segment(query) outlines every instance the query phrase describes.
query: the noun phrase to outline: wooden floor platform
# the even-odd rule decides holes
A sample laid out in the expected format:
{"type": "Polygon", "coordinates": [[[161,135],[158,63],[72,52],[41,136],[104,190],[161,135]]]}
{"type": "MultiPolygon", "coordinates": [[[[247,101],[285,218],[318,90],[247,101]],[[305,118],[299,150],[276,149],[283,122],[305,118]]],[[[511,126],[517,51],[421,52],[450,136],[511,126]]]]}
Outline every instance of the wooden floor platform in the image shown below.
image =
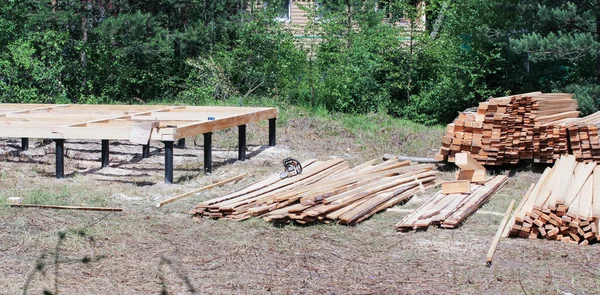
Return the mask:
{"type": "Polygon", "coordinates": [[[246,124],[269,119],[269,145],[275,145],[277,109],[273,108],[240,107],[188,106],[110,105],[84,105],[64,104],[60,105],[40,104],[0,104],[0,137],[22,138],[22,149],[28,149],[28,138],[42,138],[53,139],[56,143],[56,178],[64,178],[64,141],[70,139],[79,139],[102,140],[102,167],[108,166],[109,148],[109,140],[129,140],[142,146],[143,157],[149,157],[149,141],[162,141],[165,146],[165,181],[170,184],[173,180],[173,147],[176,140],[181,148],[186,143],[184,138],[204,134],[204,163],[206,172],[212,172],[212,132],[237,126],[239,130],[239,147],[238,160],[245,160],[246,138],[246,124]]]}

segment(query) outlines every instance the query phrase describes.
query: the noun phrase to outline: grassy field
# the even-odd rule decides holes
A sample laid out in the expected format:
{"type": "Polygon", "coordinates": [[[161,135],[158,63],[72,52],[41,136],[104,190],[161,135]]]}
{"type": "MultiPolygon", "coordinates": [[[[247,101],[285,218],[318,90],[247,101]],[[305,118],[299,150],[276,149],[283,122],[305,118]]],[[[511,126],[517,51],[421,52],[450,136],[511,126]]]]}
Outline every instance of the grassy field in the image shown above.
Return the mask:
{"type": "MultiPolygon", "coordinates": [[[[225,130],[214,134],[214,172],[210,175],[203,174],[201,139],[189,139],[187,148],[175,150],[175,185],[163,184],[163,152],[160,145],[153,146],[151,159],[140,159],[141,147],[122,142],[111,144],[111,167],[99,170],[100,142],[67,142],[66,179],[56,180],[53,176],[53,145],[34,140],[30,151],[19,153],[17,140],[0,139],[0,275],[0,294],[42,294],[44,290],[58,294],[213,294],[600,294],[600,249],[598,245],[582,246],[542,240],[502,239],[491,267],[485,267],[485,256],[502,216],[494,214],[474,214],[456,231],[432,228],[427,231],[399,234],[393,228],[407,213],[403,210],[388,210],[354,227],[332,224],[276,227],[259,219],[237,222],[213,220],[193,220],[188,212],[197,203],[244,187],[282,169],[281,160],[286,157],[328,159],[341,156],[355,165],[371,159],[380,159],[384,153],[431,157],[438,147],[444,128],[440,126],[423,126],[377,114],[354,116],[331,114],[287,106],[281,108],[277,147],[266,148],[267,126],[264,122],[248,126],[249,160],[237,163],[237,130],[225,130]],[[23,197],[24,203],[121,207],[125,211],[112,213],[11,208],[6,205],[6,197],[23,197]],[[210,190],[159,208],[154,204],[171,196],[246,172],[250,175],[238,183],[210,190]]],[[[513,170],[494,170],[489,173],[510,174],[509,184],[481,208],[486,211],[504,212],[511,199],[519,201],[529,185],[539,178],[536,167],[511,167],[513,170]]],[[[398,209],[415,209],[435,192],[431,190],[416,196],[398,209]]],[[[453,170],[441,166],[440,179],[451,179],[453,170]]]]}

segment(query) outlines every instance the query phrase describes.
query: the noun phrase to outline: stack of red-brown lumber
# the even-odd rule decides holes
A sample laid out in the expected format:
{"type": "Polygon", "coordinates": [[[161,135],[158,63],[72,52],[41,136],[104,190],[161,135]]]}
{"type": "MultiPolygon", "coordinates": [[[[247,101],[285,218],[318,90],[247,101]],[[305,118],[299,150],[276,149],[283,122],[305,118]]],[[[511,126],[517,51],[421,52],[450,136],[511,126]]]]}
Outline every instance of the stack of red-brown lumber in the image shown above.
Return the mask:
{"type": "Polygon", "coordinates": [[[499,190],[506,184],[508,177],[501,175],[486,180],[486,172],[485,168],[475,161],[469,153],[458,153],[456,156],[456,163],[461,169],[457,174],[457,181],[442,181],[442,190],[426,202],[419,208],[407,216],[400,222],[396,225],[397,231],[405,231],[425,229],[432,225],[439,225],[444,228],[456,228],[468,217],[491,198],[499,190]]]}
{"type": "Polygon", "coordinates": [[[516,236],[535,239],[540,238],[583,244],[587,244],[597,241],[599,237],[600,197],[600,167],[594,162],[585,163],[577,162],[574,155],[566,155],[557,160],[553,168],[547,168],[537,183],[531,187],[515,211],[504,234],[506,236],[516,236]]]}
{"type": "Polygon", "coordinates": [[[568,153],[567,130],[565,120],[577,118],[580,114],[577,110],[577,101],[572,98],[572,94],[560,93],[547,93],[536,92],[505,97],[493,98],[479,104],[477,111],[460,113],[459,117],[452,123],[448,125],[442,141],[442,146],[435,158],[440,161],[448,161],[453,162],[456,153],[465,152],[470,152],[478,162],[489,165],[515,164],[524,159],[532,159],[537,162],[552,162],[561,155],[568,153]]]}
{"type": "Polygon", "coordinates": [[[592,161],[600,161],[600,139],[598,136],[598,127],[600,124],[600,112],[598,112],[578,120],[574,120],[567,123],[571,149],[573,153],[579,161],[589,162],[592,161]]]}
{"type": "Polygon", "coordinates": [[[302,173],[292,177],[281,179],[280,174],[273,175],[246,188],[219,198],[206,201],[195,206],[192,213],[198,216],[236,220],[244,220],[254,216],[261,217],[268,221],[281,223],[296,222],[302,224],[316,221],[329,222],[335,221],[344,224],[356,224],[378,212],[407,200],[417,193],[436,185],[436,171],[433,171],[434,165],[416,164],[406,161],[400,162],[395,158],[376,165],[374,160],[352,168],[342,158],[325,161],[305,161],[302,173]]]}

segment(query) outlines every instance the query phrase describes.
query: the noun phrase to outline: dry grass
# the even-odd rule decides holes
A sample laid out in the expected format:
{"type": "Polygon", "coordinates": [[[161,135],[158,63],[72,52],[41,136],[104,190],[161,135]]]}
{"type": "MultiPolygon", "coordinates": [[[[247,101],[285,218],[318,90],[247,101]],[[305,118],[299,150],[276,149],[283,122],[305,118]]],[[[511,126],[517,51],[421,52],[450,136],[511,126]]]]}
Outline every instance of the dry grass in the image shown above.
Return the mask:
{"type": "MultiPolygon", "coordinates": [[[[162,184],[162,154],[155,149],[151,159],[138,160],[139,147],[122,143],[110,146],[116,156],[109,169],[98,169],[99,143],[72,143],[66,147],[73,154],[66,159],[68,179],[54,180],[51,146],[35,142],[36,148],[20,157],[10,156],[0,162],[0,203],[8,196],[23,196],[27,202],[123,207],[126,211],[119,213],[17,209],[0,204],[0,294],[23,294],[23,286],[27,284],[29,294],[40,294],[44,290],[66,294],[156,294],[166,290],[170,294],[382,294],[557,294],[562,291],[580,294],[600,294],[600,272],[597,245],[586,247],[542,240],[536,241],[517,239],[502,240],[491,268],[485,266],[485,256],[501,217],[493,215],[474,214],[457,230],[432,229],[422,232],[398,234],[393,227],[406,213],[384,212],[356,226],[324,225],[276,227],[257,219],[241,222],[207,220],[193,221],[187,213],[196,203],[245,186],[281,169],[281,159],[290,156],[301,159],[343,157],[355,164],[390,153],[430,157],[443,131],[441,127],[426,128],[376,115],[356,118],[288,117],[278,131],[278,147],[263,149],[259,148],[267,141],[266,124],[250,125],[248,131],[251,157],[248,161],[231,163],[237,155],[236,144],[237,130],[228,130],[215,133],[215,172],[207,177],[202,172],[202,148],[188,138],[188,148],[176,151],[175,179],[182,181],[173,185],[162,184]],[[159,208],[154,207],[158,200],[248,171],[250,176],[237,183],[214,189],[159,208]],[[58,277],[55,267],[58,256],[58,277]]],[[[520,199],[530,183],[538,178],[540,174],[517,170],[503,190],[484,206],[484,210],[504,212],[511,198],[520,199]]],[[[434,192],[430,191],[415,197],[402,207],[414,208],[434,192]]],[[[15,151],[16,141],[0,140],[0,150],[15,151]]],[[[439,172],[444,179],[452,178],[452,172],[439,172]]]]}

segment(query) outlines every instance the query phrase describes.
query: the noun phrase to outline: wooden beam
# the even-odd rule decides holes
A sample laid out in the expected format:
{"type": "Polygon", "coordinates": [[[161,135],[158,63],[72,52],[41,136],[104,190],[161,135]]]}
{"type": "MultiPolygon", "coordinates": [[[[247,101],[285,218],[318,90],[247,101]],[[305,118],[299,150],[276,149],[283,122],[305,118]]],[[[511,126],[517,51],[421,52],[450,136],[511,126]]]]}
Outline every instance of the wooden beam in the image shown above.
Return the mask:
{"type": "Polygon", "coordinates": [[[227,179],[223,180],[213,184],[202,187],[186,193],[181,194],[160,202],[155,206],[159,207],[164,206],[164,205],[189,196],[212,188],[215,187],[221,186],[228,183],[237,181],[247,176],[247,172],[243,174],[227,179]]]}
{"type": "Polygon", "coordinates": [[[210,121],[188,124],[189,125],[178,126],[176,131],[175,138],[191,137],[195,135],[233,127],[264,120],[271,119],[277,117],[277,110],[272,108],[265,108],[252,113],[227,117],[210,121]]]}
{"type": "Polygon", "coordinates": [[[0,113],[0,117],[3,117],[8,116],[14,114],[25,113],[29,113],[33,111],[48,110],[48,111],[55,108],[65,107],[72,106],[68,104],[63,104],[61,105],[44,105],[40,107],[31,108],[25,109],[9,112],[4,113],[0,113]]]}
{"type": "Polygon", "coordinates": [[[138,122],[134,123],[133,127],[131,128],[129,141],[133,143],[140,144],[147,144],[151,137],[154,128],[158,128],[159,122],[155,121],[153,122],[138,122]]]}
{"type": "MultiPolygon", "coordinates": [[[[534,188],[535,184],[533,182],[529,187],[526,193],[521,200],[508,222],[508,225],[512,225],[515,224],[516,215],[520,212],[522,208],[525,204],[534,188]]],[[[502,235],[502,237],[508,237],[510,233],[510,227],[506,227],[502,235]]]]}
{"type": "Polygon", "coordinates": [[[486,170],[461,170],[457,172],[456,180],[467,180],[476,183],[485,183],[487,179],[486,170]]]}
{"type": "MultiPolygon", "coordinates": [[[[598,218],[600,218],[600,166],[596,166],[594,170],[593,177],[593,188],[592,199],[593,217],[598,218]]],[[[597,219],[597,221],[600,221],[600,220],[597,219]]]]}
{"type": "Polygon", "coordinates": [[[141,115],[152,112],[157,112],[168,111],[175,108],[181,108],[184,106],[173,106],[171,107],[167,107],[159,108],[154,110],[138,112],[139,113],[128,114],[112,117],[110,117],[98,119],[78,123],[67,126],[70,127],[84,127],[88,125],[88,124],[97,123],[106,123],[113,120],[122,119],[131,119],[132,117],[141,115]]]}
{"type": "Polygon", "coordinates": [[[462,153],[457,153],[455,156],[455,164],[460,168],[463,170],[485,170],[485,167],[484,167],[473,158],[470,153],[464,152],[462,153]]]}
{"type": "Polygon", "coordinates": [[[467,180],[458,180],[454,181],[446,181],[442,182],[442,194],[460,194],[464,193],[468,194],[471,193],[471,182],[467,180]]]}
{"type": "Polygon", "coordinates": [[[110,211],[119,212],[124,210],[121,208],[97,207],[92,207],[70,206],[64,206],[52,205],[30,204],[22,204],[18,205],[16,204],[12,204],[11,207],[33,208],[54,209],[80,210],[89,211],[110,211]]]}
{"type": "Polygon", "coordinates": [[[495,235],[489,250],[486,257],[486,265],[489,267],[492,263],[492,259],[496,249],[501,237],[503,231],[507,224],[508,219],[513,209],[515,203],[515,199],[512,199],[507,209],[495,235]]]}

